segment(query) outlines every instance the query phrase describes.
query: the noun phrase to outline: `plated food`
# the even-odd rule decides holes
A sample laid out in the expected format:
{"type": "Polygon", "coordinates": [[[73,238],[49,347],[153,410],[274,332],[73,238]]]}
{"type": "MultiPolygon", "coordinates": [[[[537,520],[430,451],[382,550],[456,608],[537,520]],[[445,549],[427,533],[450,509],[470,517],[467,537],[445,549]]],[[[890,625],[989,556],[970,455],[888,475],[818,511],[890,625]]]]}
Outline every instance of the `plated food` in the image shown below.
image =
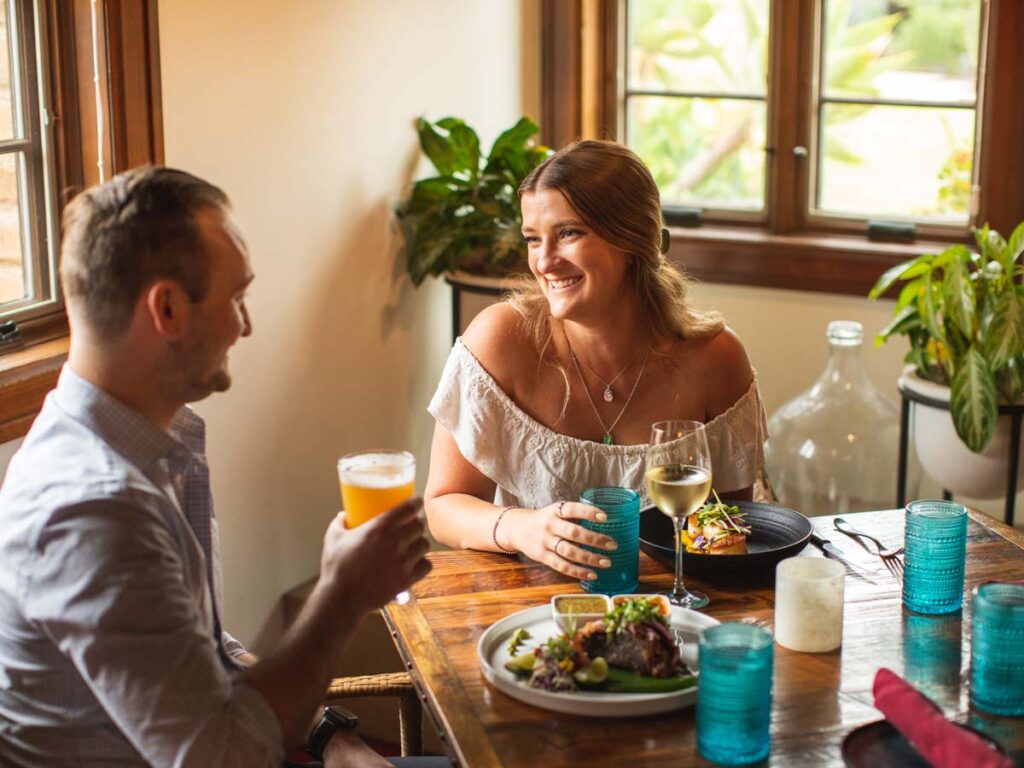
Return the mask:
{"type": "MultiPolygon", "coordinates": [[[[604,616],[586,622],[573,629],[545,638],[535,638],[522,628],[512,634],[507,650],[510,657],[503,666],[527,686],[553,692],[598,691],[621,693],[666,693],[694,687],[696,680],[694,673],[683,663],[678,643],[669,619],[672,611],[666,599],[661,595],[617,596],[604,616]]],[[[558,596],[552,602],[556,617],[570,615],[574,600],[579,601],[579,615],[586,611],[591,614],[598,606],[593,596],[558,596]]]]}
{"type": "MultiPolygon", "coordinates": [[[[808,543],[812,528],[810,521],[797,511],[776,505],[744,501],[730,501],[729,505],[737,507],[744,515],[743,522],[752,530],[746,541],[746,552],[737,554],[719,552],[714,556],[683,550],[686,574],[710,580],[723,579],[734,581],[738,579],[769,580],[774,578],[774,568],[781,560],[798,554],[808,543]]],[[[674,568],[676,535],[672,521],[654,507],[642,509],[640,519],[640,544],[641,550],[670,569],[674,568]]]]}
{"type": "Polygon", "coordinates": [[[716,492],[712,491],[716,502],[705,504],[696,511],[688,516],[685,530],[681,534],[681,540],[686,552],[694,554],[718,555],[731,554],[745,554],[747,550],[747,539],[753,531],[744,513],[737,505],[730,506],[723,503],[716,492]]]}
{"type": "MultiPolygon", "coordinates": [[[[485,680],[498,691],[525,704],[554,711],[589,717],[636,717],[669,712],[695,704],[698,688],[696,683],[686,689],[663,692],[618,692],[607,686],[577,686],[575,690],[555,691],[527,686],[523,676],[510,671],[505,665],[508,661],[566,632],[558,622],[551,603],[522,609],[496,621],[484,630],[477,643],[477,654],[480,671],[485,680]],[[510,643],[518,634],[520,642],[512,655],[509,651],[510,643]]],[[[658,611],[669,610],[665,618],[669,623],[672,635],[682,647],[682,658],[689,669],[696,670],[698,661],[697,642],[701,630],[719,623],[715,618],[699,612],[659,602],[658,611]]],[[[616,598],[619,602],[648,595],[623,595],[616,598]]],[[[574,597],[591,597],[575,592],[574,597]]],[[[583,625],[575,624],[573,633],[583,625]]],[[[618,670],[612,669],[611,676],[618,674],[618,670]]]]}

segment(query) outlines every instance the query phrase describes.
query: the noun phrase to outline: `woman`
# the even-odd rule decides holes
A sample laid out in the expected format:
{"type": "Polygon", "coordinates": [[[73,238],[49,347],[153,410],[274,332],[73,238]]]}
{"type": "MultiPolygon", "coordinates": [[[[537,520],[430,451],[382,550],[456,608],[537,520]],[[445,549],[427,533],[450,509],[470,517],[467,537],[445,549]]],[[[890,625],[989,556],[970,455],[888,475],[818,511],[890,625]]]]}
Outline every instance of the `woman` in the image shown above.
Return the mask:
{"type": "Polygon", "coordinates": [[[721,495],[750,499],[753,482],[763,463],[764,415],[754,375],[742,345],[716,313],[699,313],[686,306],[686,279],[664,256],[668,233],[662,229],[659,192],[648,170],[632,151],[612,142],[582,141],[564,148],[535,169],[519,187],[532,281],[507,300],[480,312],[454,347],[429,410],[436,420],[425,500],[429,528],[438,541],[453,547],[523,554],[579,580],[597,578],[593,568],[608,567],[607,557],[580,548],[583,543],[610,551],[615,541],[577,526],[575,519],[603,520],[599,509],[574,501],[587,486],[618,485],[642,491],[645,453],[653,421],[691,418],[707,424],[715,487],[721,495]]]}

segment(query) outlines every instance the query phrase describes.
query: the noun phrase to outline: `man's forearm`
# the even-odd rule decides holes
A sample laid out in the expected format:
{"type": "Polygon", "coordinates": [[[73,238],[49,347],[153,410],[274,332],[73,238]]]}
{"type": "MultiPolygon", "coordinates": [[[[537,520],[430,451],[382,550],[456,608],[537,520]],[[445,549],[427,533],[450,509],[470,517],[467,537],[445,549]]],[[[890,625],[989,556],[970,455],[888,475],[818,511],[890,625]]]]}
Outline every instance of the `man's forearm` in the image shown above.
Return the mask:
{"type": "Polygon", "coordinates": [[[365,615],[365,611],[355,608],[336,586],[330,586],[320,580],[293,626],[277,649],[241,674],[240,680],[262,693],[280,721],[286,748],[304,743],[312,715],[318,703],[322,700],[338,659],[365,615]]]}

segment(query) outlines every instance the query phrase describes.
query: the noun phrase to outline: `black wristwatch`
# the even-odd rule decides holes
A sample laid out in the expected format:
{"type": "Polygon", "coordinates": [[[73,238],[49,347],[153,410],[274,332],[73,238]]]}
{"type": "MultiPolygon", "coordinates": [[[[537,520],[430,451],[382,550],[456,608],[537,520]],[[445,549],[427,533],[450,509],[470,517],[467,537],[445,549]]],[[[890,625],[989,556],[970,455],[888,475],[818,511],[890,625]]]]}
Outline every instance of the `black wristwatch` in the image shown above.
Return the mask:
{"type": "Polygon", "coordinates": [[[354,713],[340,706],[334,705],[325,707],[321,719],[308,738],[306,750],[313,758],[322,762],[324,750],[330,738],[337,731],[342,730],[353,731],[358,725],[359,719],[354,713]]]}

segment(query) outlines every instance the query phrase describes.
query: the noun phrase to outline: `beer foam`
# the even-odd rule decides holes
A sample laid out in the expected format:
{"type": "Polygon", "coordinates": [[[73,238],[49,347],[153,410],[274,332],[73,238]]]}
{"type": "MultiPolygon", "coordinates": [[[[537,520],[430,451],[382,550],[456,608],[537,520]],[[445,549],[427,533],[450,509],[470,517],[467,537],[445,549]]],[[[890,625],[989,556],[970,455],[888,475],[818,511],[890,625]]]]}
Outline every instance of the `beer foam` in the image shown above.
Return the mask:
{"type": "Polygon", "coordinates": [[[367,488],[383,489],[413,483],[415,478],[415,462],[408,455],[388,453],[368,453],[340,460],[338,465],[340,481],[346,484],[367,488]]]}

